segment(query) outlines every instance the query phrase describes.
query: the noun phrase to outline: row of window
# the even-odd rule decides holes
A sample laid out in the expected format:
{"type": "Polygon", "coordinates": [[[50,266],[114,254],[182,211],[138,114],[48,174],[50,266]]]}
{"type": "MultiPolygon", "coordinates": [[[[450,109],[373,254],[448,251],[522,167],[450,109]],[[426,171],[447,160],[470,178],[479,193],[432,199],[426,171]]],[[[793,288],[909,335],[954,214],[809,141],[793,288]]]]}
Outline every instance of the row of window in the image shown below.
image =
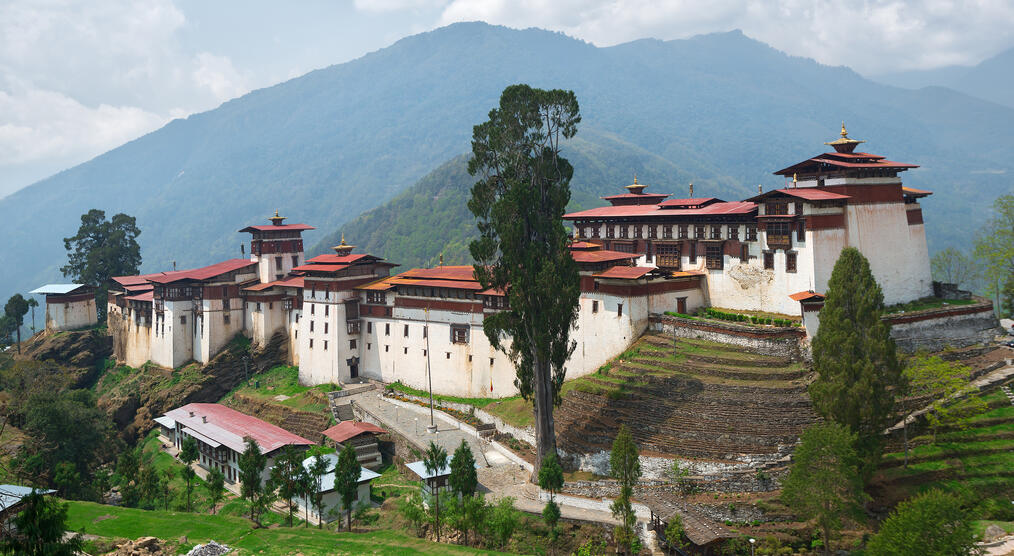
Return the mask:
{"type": "MultiPolygon", "coordinates": [[[[740,225],[727,225],[723,236],[723,225],[663,225],[662,230],[662,239],[691,239],[700,240],[740,240],[740,225]],[[678,236],[673,237],[674,228],[678,236]]],[[[769,222],[766,227],[769,244],[774,236],[778,242],[783,238],[789,238],[794,226],[797,241],[801,242],[805,241],[805,221],[799,220],[794,223],[788,222],[769,222]]],[[[640,225],[614,225],[610,224],[605,226],[607,239],[641,239],[644,227],[640,225]]],[[[583,237],[600,238],[600,226],[585,226],[578,229],[583,237]]],[[[750,242],[755,242],[758,238],[756,225],[746,225],[744,240],[750,242]]],[[[648,225],[648,239],[659,239],[657,233],[659,225],[648,225]]]]}

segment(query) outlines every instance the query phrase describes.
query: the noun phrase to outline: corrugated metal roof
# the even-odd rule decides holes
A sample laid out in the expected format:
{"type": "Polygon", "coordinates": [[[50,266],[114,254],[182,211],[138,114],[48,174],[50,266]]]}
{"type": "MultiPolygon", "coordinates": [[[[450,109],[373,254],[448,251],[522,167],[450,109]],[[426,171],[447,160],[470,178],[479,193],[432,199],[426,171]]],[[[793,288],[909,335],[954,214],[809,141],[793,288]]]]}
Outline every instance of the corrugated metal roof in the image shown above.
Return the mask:
{"type": "Polygon", "coordinates": [[[701,216],[739,214],[748,214],[756,210],[756,204],[748,201],[739,201],[735,202],[717,202],[699,208],[689,209],[679,209],[663,208],[659,205],[630,205],[601,207],[567,214],[563,215],[565,219],[573,219],[613,217],[661,217],[684,216],[701,216]]]}
{"type": "Polygon", "coordinates": [[[291,276],[282,280],[278,280],[270,282],[256,284],[242,289],[245,291],[262,291],[276,286],[281,287],[302,288],[304,285],[304,277],[300,276],[291,276]]]}
{"type": "Polygon", "coordinates": [[[0,486],[0,513],[19,504],[21,500],[30,494],[34,491],[44,495],[52,494],[56,492],[55,490],[39,489],[32,487],[17,485],[4,484],[0,486]]]}
{"type": "Polygon", "coordinates": [[[346,269],[350,266],[347,264],[307,264],[295,267],[294,266],[293,271],[312,272],[334,272],[346,269]]]}
{"type": "Polygon", "coordinates": [[[153,301],[153,292],[154,291],[150,290],[136,295],[127,296],[123,299],[130,301],[151,302],[153,301]]]}
{"type": "MultiPolygon", "coordinates": [[[[339,454],[331,453],[322,456],[327,462],[327,473],[322,477],[321,492],[329,492],[335,489],[335,475],[334,470],[337,464],[339,454]]],[[[381,476],[380,474],[368,469],[364,467],[360,467],[360,473],[356,483],[361,483],[369,481],[381,476]]],[[[303,466],[308,472],[315,463],[315,457],[309,457],[302,461],[303,466]]]]}
{"type": "Polygon", "coordinates": [[[377,291],[386,291],[392,289],[395,285],[389,282],[390,278],[382,278],[384,279],[377,280],[368,284],[358,286],[354,289],[360,290],[377,291]]]}
{"type": "Polygon", "coordinates": [[[625,266],[615,266],[594,275],[595,277],[604,278],[627,279],[638,279],[655,270],[655,267],[625,266]]]}
{"type": "Polygon", "coordinates": [[[56,294],[60,295],[70,293],[80,288],[87,287],[82,284],[46,284],[28,293],[33,294],[56,294]]]}
{"type": "Polygon", "coordinates": [[[784,188],[769,191],[751,198],[749,201],[755,202],[779,193],[806,200],[812,201],[835,200],[842,200],[851,198],[850,196],[833,192],[817,187],[798,187],[796,188],[784,188]]]}
{"type": "Polygon", "coordinates": [[[931,191],[909,187],[903,186],[902,189],[904,195],[915,197],[921,197],[930,195],[934,194],[931,191]]]}
{"type": "Polygon", "coordinates": [[[659,206],[698,206],[718,202],[724,202],[723,200],[712,197],[706,198],[692,198],[672,199],[664,201],[659,206]]]}
{"type": "Polygon", "coordinates": [[[423,461],[408,462],[406,466],[417,475],[420,479],[424,480],[436,477],[448,476],[451,472],[449,465],[446,465],[435,473],[427,471],[423,462],[423,461]]]}
{"type": "Polygon", "coordinates": [[[324,254],[311,258],[306,262],[311,263],[346,264],[358,261],[365,258],[376,259],[379,258],[366,254],[351,254],[347,255],[329,254],[324,254]]]}
{"type": "Polygon", "coordinates": [[[796,301],[821,301],[825,299],[824,295],[810,291],[804,291],[788,295],[790,298],[796,301]]]}
{"type": "Polygon", "coordinates": [[[166,272],[160,274],[144,275],[149,281],[161,284],[166,284],[183,280],[190,280],[201,281],[216,277],[230,272],[248,267],[254,266],[258,263],[249,259],[232,259],[196,269],[166,272]]]}
{"type": "Polygon", "coordinates": [[[245,449],[244,438],[249,436],[255,440],[265,454],[287,445],[313,445],[313,442],[264,421],[219,404],[209,403],[192,403],[166,412],[166,416],[235,451],[242,453],[245,449]],[[202,419],[207,417],[207,423],[202,419]],[[190,412],[195,413],[192,418],[190,412]]]}
{"type": "Polygon", "coordinates": [[[339,443],[363,434],[385,434],[387,431],[380,427],[371,423],[355,421],[344,421],[322,432],[323,435],[339,443]]]}
{"type": "Polygon", "coordinates": [[[299,224],[277,225],[270,224],[268,225],[258,225],[248,226],[238,231],[240,232],[267,231],[302,231],[315,229],[315,227],[304,224],[299,224]]]}
{"type": "Polygon", "coordinates": [[[399,274],[398,277],[405,277],[435,279],[473,281],[474,279],[474,270],[472,266],[468,265],[454,265],[450,266],[441,266],[433,268],[418,268],[409,270],[399,274]]]}
{"type": "Polygon", "coordinates": [[[420,279],[393,277],[388,282],[395,285],[405,285],[448,288],[452,289],[483,290],[482,286],[476,281],[452,280],[424,279],[420,279]]]}
{"type": "Polygon", "coordinates": [[[640,257],[640,254],[629,253],[607,250],[598,250],[596,251],[572,251],[571,256],[576,262],[583,263],[591,263],[635,259],[640,257]]]}

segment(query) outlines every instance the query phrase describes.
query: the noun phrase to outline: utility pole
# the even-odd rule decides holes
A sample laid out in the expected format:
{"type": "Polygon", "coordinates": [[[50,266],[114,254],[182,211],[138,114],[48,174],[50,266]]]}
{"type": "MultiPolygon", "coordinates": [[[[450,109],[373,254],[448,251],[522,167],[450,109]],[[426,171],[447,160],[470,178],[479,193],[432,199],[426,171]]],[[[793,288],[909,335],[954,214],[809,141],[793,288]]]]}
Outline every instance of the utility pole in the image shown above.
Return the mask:
{"type": "Polygon", "coordinates": [[[431,422],[427,429],[431,433],[435,433],[437,428],[435,424],[434,415],[432,385],[432,374],[430,360],[431,356],[430,351],[430,347],[428,331],[428,319],[429,307],[425,308],[424,334],[426,349],[426,367],[428,379],[430,404],[430,416],[431,422]]]}

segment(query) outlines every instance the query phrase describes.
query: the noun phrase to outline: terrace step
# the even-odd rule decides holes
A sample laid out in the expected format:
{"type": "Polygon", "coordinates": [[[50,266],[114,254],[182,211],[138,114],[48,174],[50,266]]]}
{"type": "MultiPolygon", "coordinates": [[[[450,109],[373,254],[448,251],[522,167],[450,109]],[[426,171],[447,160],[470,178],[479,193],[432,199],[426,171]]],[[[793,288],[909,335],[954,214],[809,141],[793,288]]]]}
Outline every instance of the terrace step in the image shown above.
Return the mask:
{"type": "Polygon", "coordinates": [[[714,376],[724,378],[755,381],[760,380],[790,381],[802,378],[808,374],[806,369],[769,366],[738,366],[727,364],[721,364],[703,360],[693,357],[684,362],[640,356],[633,359],[633,362],[696,375],[714,376]]]}

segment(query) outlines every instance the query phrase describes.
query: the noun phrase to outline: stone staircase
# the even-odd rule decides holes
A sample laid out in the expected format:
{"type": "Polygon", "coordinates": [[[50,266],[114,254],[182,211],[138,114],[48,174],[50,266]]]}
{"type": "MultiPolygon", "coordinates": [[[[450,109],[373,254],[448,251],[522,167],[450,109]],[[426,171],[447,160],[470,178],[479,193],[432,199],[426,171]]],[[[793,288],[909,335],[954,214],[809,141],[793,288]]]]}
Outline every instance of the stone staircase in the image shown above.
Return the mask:
{"type": "Polygon", "coordinates": [[[555,413],[558,442],[565,451],[583,453],[609,450],[620,424],[628,425],[641,451],[662,455],[739,462],[745,457],[777,458],[794,445],[801,432],[817,419],[811,407],[805,384],[806,369],[800,364],[787,359],[753,354],[742,348],[693,340],[680,339],[675,358],[672,339],[646,335],[634,348],[640,347],[640,353],[626,361],[616,361],[604,375],[590,375],[582,380],[605,391],[612,389],[613,395],[593,393],[576,388],[569,391],[555,413]],[[614,393],[622,378],[622,396],[614,393]]]}
{"type": "Polygon", "coordinates": [[[1000,388],[1006,396],[1013,406],[1014,404],[1014,393],[1008,385],[1004,385],[1000,387],[1000,388]]]}

